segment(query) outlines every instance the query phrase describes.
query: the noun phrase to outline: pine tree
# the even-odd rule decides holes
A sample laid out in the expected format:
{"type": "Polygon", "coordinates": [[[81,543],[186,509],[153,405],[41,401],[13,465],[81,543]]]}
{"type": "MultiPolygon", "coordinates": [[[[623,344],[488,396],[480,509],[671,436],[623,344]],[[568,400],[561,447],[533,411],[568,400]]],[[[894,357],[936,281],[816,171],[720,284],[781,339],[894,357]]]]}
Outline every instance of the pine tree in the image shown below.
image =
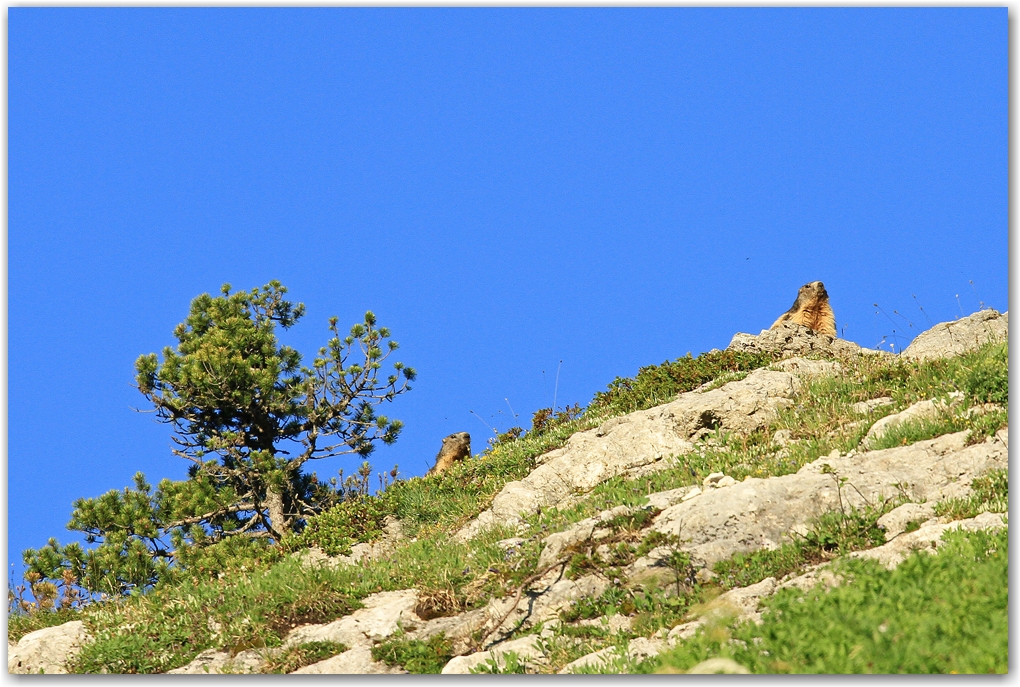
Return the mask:
{"type": "Polygon", "coordinates": [[[289,329],[304,315],[305,307],[283,299],[287,289],[275,280],[260,288],[233,293],[227,283],[217,298],[203,293],[192,301],[188,317],[173,330],[178,345],[164,347],[161,362],[156,354],[141,355],[136,362],[136,382],[141,393],[153,404],[157,419],[173,427],[174,453],[190,462],[187,481],[162,480],[154,492],[141,473],[135,475],[135,487],[77,500],[68,528],[85,533],[87,542],[101,545],[87,552],[75,543],[61,548],[54,539],[41,549],[23,552],[30,571],[50,579],[60,579],[66,569],[88,590],[114,593],[155,583],[184,548],[204,546],[237,537],[279,539],[302,526],[304,519],[335,503],[342,494],[303,469],[310,461],[350,454],[368,457],[379,440],[389,445],[397,439],[403,423],[375,412],[378,406],[409,390],[416,371],[396,361],[390,374],[380,379],[383,364],[398,345],[370,311],[342,337],[335,316],[328,321],[332,336],[308,367],[302,366],[299,352],[277,341],[276,328],[289,329]]]}

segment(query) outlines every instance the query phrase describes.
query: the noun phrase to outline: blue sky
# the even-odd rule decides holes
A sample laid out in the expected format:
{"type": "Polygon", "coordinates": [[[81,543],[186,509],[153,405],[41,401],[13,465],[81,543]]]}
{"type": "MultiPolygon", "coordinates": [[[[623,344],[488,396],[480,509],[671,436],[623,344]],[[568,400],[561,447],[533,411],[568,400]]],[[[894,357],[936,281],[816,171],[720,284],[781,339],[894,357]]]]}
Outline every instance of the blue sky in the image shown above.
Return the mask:
{"type": "MultiPolygon", "coordinates": [[[[403,476],[424,474],[447,433],[470,431],[476,453],[495,429],[527,424],[532,412],[551,404],[586,403],[617,376],[632,376],[640,366],[726,346],[736,331],[758,333],[790,306],[801,283],[824,280],[843,336],[865,346],[903,344],[932,323],[1007,304],[1007,8],[296,9],[120,8],[9,8],[8,387],[8,557],[18,565],[22,549],[76,538],[64,528],[74,499],[129,485],[133,474],[183,479],[187,464],[170,454],[170,429],[154,422],[133,382],[133,360],[168,345],[192,298],[228,282],[242,290],[280,279],[308,315],[281,339],[310,356],[326,341],[328,316],[352,325],[370,308],[400,343],[399,359],[419,370],[419,382],[386,411],[407,424],[399,441],[372,456],[377,472],[399,465],[403,476]]],[[[312,466],[321,476],[356,467],[353,460],[333,459],[312,466]]]]}

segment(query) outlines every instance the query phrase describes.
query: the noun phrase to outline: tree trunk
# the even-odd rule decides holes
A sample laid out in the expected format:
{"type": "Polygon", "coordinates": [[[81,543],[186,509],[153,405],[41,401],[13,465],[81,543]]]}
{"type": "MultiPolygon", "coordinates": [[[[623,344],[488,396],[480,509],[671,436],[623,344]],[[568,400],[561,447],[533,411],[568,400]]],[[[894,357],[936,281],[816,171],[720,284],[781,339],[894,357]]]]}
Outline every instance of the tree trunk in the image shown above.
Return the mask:
{"type": "Polygon", "coordinates": [[[281,538],[288,530],[288,524],[284,512],[283,495],[271,487],[267,487],[265,501],[269,512],[270,526],[269,531],[278,544],[281,538]]]}

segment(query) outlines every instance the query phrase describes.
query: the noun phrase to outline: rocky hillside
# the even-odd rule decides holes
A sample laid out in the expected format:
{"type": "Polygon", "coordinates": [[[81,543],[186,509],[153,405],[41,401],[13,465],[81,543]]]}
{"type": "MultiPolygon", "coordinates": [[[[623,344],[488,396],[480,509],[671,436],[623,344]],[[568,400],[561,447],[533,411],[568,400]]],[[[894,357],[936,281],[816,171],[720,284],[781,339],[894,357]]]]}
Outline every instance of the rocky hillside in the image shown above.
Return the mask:
{"type": "Polygon", "coordinates": [[[899,356],[867,349],[790,324],[755,336],[737,333],[727,350],[671,363],[672,384],[688,383],[680,371],[718,360],[736,361],[723,374],[676,394],[664,380],[665,365],[614,386],[582,413],[567,413],[529,432],[501,437],[489,450],[445,474],[397,482],[379,496],[340,506],[312,521],[302,535],[258,555],[230,557],[144,594],[89,604],[84,609],[10,619],[9,672],[327,673],[484,672],[1006,672],[1007,664],[1008,377],[1008,315],[986,310],[924,332],[899,356]],[[628,407],[624,401],[648,380],[655,389],[628,407]]]}

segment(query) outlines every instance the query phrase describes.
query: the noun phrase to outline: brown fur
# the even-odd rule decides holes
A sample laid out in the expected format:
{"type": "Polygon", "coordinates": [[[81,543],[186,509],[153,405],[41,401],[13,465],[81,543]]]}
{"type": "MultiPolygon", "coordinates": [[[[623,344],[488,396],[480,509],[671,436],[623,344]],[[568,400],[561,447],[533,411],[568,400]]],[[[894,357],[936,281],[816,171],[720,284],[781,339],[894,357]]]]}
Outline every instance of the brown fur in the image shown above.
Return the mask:
{"type": "Polygon", "coordinates": [[[470,435],[466,432],[460,432],[449,435],[443,439],[442,446],[437,456],[435,466],[426,474],[437,474],[446,471],[457,461],[470,457],[470,435]]]}
{"type": "Polygon", "coordinates": [[[798,295],[792,307],[785,313],[777,319],[770,329],[776,329],[781,323],[789,321],[807,326],[816,333],[836,337],[836,325],[833,310],[829,304],[828,295],[821,280],[803,285],[799,290],[798,295]]]}

